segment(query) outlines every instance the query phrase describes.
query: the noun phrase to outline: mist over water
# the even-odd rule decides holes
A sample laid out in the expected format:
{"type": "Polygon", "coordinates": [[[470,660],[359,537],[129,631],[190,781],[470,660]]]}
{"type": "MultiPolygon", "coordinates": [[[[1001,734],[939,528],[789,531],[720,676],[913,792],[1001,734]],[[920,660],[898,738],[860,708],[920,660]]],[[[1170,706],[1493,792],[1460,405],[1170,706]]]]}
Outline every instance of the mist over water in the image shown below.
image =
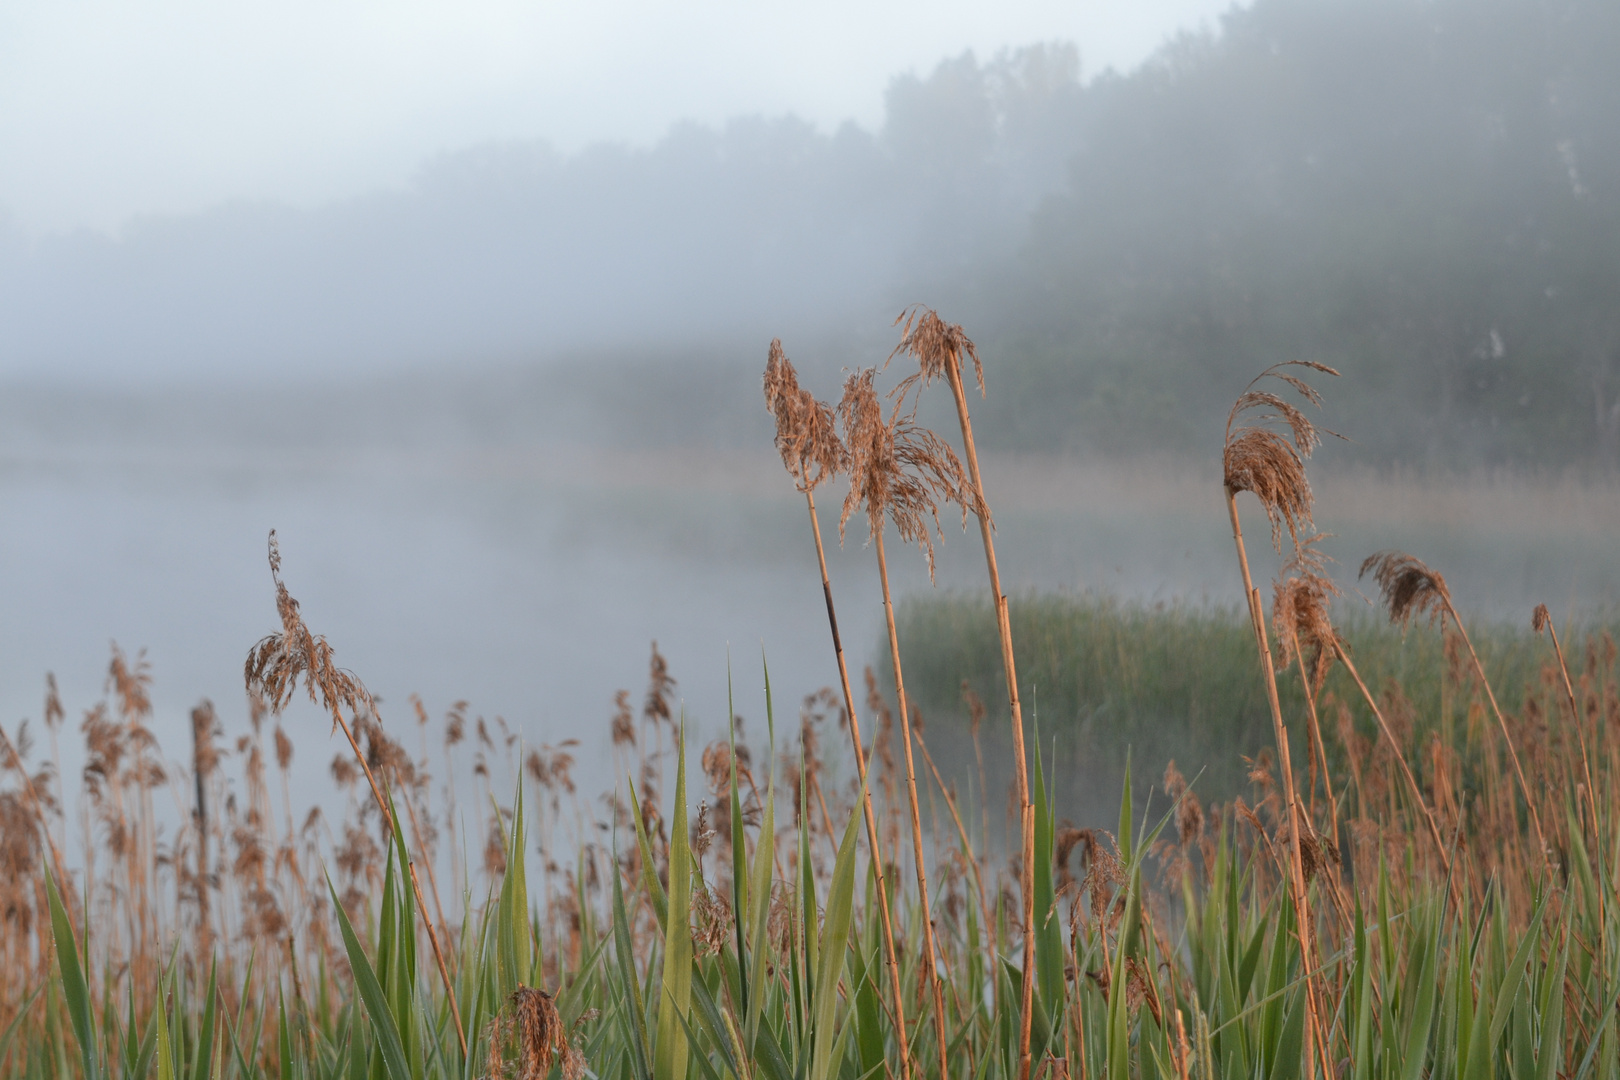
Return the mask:
{"type": "MultiPolygon", "coordinates": [[[[623,396],[586,394],[564,372],[461,374],[454,393],[430,379],[367,384],[311,405],[301,421],[279,419],[303,390],[218,394],[206,400],[33,391],[27,410],[45,423],[13,422],[0,465],[0,592],[8,598],[0,624],[0,705],[11,718],[40,717],[45,671],[56,673],[71,720],[62,740],[64,775],[78,776],[77,717],[101,697],[110,641],[152,663],[155,732],[168,756],[182,765],[190,750],[189,711],[204,696],[214,702],[231,739],[248,729],[240,666],[251,644],[278,627],[265,551],[268,529],[278,529],[287,583],[309,623],[380,699],[384,722],[413,750],[438,759],[443,715],[456,701],[532,746],[578,739],[576,781],[589,795],[615,788],[607,723],[619,688],[640,708],[651,642],[667,657],[689,722],[700,743],[723,733],[729,687],[752,740],[765,739],[762,655],[768,660],[780,737],[792,738],[802,698],[837,680],[805,507],[771,447],[753,372],[735,371],[736,400],[711,395],[715,436],[677,444],[630,410],[622,437],[596,413],[623,396]],[[417,735],[412,695],[419,695],[434,723],[417,735]],[[549,405],[524,396],[523,386],[550,387],[549,405]],[[502,408],[528,414],[527,425],[503,419],[502,408]]],[[[1502,474],[1407,479],[1331,461],[1331,447],[1318,471],[1319,523],[1347,584],[1362,557],[1389,546],[1411,550],[1443,572],[1468,615],[1523,623],[1536,602],[1550,602],[1560,618],[1604,615],[1620,597],[1620,490],[1610,485],[1502,474]]],[[[990,453],[984,460],[1005,584],[1014,598],[1030,590],[1063,590],[1138,602],[1237,606],[1242,597],[1215,463],[1184,457],[1094,459],[990,453]]],[[[889,683],[875,561],[857,517],[841,550],[836,543],[841,483],[817,498],[844,639],[858,693],[864,664],[889,683]]],[[[339,810],[326,766],[339,751],[326,716],[299,702],[284,721],[295,746],[295,804],[339,810]]],[[[934,589],[981,594],[985,577],[979,539],[947,514],[934,589]]],[[[922,554],[891,540],[891,566],[900,600],[931,590],[922,554]]],[[[1263,517],[1246,520],[1258,582],[1273,572],[1263,517]]]]}

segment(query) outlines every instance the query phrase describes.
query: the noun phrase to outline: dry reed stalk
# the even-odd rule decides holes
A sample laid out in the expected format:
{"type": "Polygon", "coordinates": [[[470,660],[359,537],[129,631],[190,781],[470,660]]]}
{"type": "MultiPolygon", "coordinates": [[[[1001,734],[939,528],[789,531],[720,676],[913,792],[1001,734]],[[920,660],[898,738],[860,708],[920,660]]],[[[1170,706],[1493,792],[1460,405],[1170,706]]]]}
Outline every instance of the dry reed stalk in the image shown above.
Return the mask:
{"type": "MultiPolygon", "coordinates": [[[[947,788],[939,771],[926,746],[920,726],[915,733],[918,745],[944,799],[964,849],[967,859],[972,866],[975,886],[984,927],[993,927],[978,861],[969,836],[958,810],[953,793],[947,788]]],[[[995,943],[992,935],[989,939],[991,962],[995,961],[995,943]]]]}
{"type": "MultiPolygon", "coordinates": [[[[1311,386],[1284,369],[1293,365],[1336,376],[1337,372],[1327,366],[1306,361],[1295,361],[1270,367],[1247,386],[1228,414],[1223,451],[1223,480],[1231,525],[1273,722],[1284,788],[1285,818],[1289,822],[1290,882],[1294,896],[1303,971],[1312,974],[1312,921],[1298,823],[1299,813],[1286,726],[1283,720],[1261,598],[1252,582],[1235,497],[1245,490],[1257,496],[1271,525],[1273,546],[1281,552],[1281,532],[1285,526],[1298,551],[1301,529],[1311,523],[1313,500],[1303,462],[1321,441],[1317,428],[1301,410],[1275,393],[1254,388],[1262,378],[1275,378],[1295,390],[1311,404],[1320,405],[1321,398],[1311,386]],[[1286,436],[1269,425],[1278,421],[1287,427],[1286,436]]],[[[1309,1017],[1305,1032],[1304,1061],[1311,1062],[1319,1053],[1324,1077],[1332,1074],[1325,1044],[1314,978],[1308,977],[1306,1000],[1309,1017]]]]}
{"type": "Polygon", "coordinates": [[[1567,666],[1556,631],[1548,609],[1544,603],[1535,608],[1532,619],[1532,630],[1538,633],[1544,629],[1549,633],[1554,649],[1573,725],[1576,731],[1582,758],[1582,764],[1595,838],[1601,837],[1595,803],[1592,798],[1596,791],[1593,780],[1582,718],[1577,704],[1567,666]]]}
{"type": "MultiPolygon", "coordinates": [[[[291,699],[301,677],[310,700],[331,712],[335,727],[340,727],[368,783],[386,829],[392,835],[397,825],[371,768],[342,712],[345,707],[357,715],[362,708],[375,715],[375,703],[355,675],[334,665],[332,649],[324,637],[312,634],[301,617],[297,600],[293,599],[279,576],[281,558],[275,530],[269,535],[269,562],[277,594],[277,605],[283,628],[281,633],[268,635],[251,648],[244,666],[244,679],[250,693],[260,694],[277,714],[291,699]]],[[[427,907],[416,869],[407,847],[404,861],[447,997],[463,1057],[468,1055],[468,1047],[456,997],[433,921],[426,916],[427,907]]]]}
{"type": "Polygon", "coordinates": [[[1414,614],[1427,614],[1432,620],[1448,614],[1461,638],[1485,693],[1505,744],[1534,829],[1544,869],[1552,873],[1551,854],[1534,800],[1529,789],[1516,748],[1491,686],[1465,627],[1454,606],[1443,577],[1414,557],[1400,552],[1384,551],[1369,557],[1362,563],[1358,578],[1371,571],[1387,606],[1391,623],[1399,622],[1404,628],[1414,614]]]}
{"type": "Polygon", "coordinates": [[[851,486],[843,507],[839,533],[856,510],[864,507],[877,558],[901,726],[915,865],[923,917],[923,952],[931,994],[942,1077],[949,1074],[943,995],[937,969],[933,912],[931,908],[912,746],[912,724],[905,689],[884,542],[887,523],[892,522],[903,540],[917,544],[924,551],[932,578],[934,568],[932,523],[938,529],[937,496],[963,507],[964,520],[969,502],[976,502],[967,487],[967,479],[955,455],[937,436],[900,415],[903,402],[898,402],[886,421],[873,384],[874,368],[849,375],[838,411],[844,430],[851,486]]]}
{"type": "Polygon", "coordinates": [[[863,813],[872,862],[875,869],[877,897],[881,916],[885,954],[894,1000],[893,1013],[903,1080],[911,1080],[909,1038],[882,850],[867,772],[867,761],[836,615],[813,489],[845,468],[848,456],[837,435],[832,409],[798,386],[795,370],[777,338],[771,344],[762,385],[767,407],[776,419],[776,443],[784,464],[806,500],[853,750],[862,791],[863,813]]]}
{"type": "MultiPolygon", "coordinates": [[[[1450,852],[1439,829],[1434,814],[1406,760],[1405,753],[1382,710],[1366,685],[1348,652],[1341,644],[1337,648],[1337,656],[1351,676],[1369,707],[1388,745],[1416,805],[1423,814],[1444,872],[1456,883],[1450,852]]],[[[1461,903],[1460,894],[1453,897],[1461,903]]],[[[1455,893],[1460,884],[1453,886],[1455,893]]]]}
{"type": "Polygon", "coordinates": [[[1008,698],[1015,770],[1016,793],[1019,803],[1023,940],[1021,991],[1019,1080],[1029,1080],[1032,1066],[1031,1043],[1034,1002],[1034,810],[1031,798],[1020,701],[1007,598],[1002,589],[994,543],[994,529],[984,491],[962,377],[962,367],[971,358],[981,398],[984,394],[982,364],[974,344],[959,325],[945,323],[933,310],[918,305],[908,309],[895,321],[902,326],[902,339],[891,355],[906,354],[916,359],[920,369],[901,384],[902,394],[918,379],[923,387],[941,374],[947,379],[957,411],[970,484],[971,504],[963,503],[978,519],[997,622],[1008,698]]]}

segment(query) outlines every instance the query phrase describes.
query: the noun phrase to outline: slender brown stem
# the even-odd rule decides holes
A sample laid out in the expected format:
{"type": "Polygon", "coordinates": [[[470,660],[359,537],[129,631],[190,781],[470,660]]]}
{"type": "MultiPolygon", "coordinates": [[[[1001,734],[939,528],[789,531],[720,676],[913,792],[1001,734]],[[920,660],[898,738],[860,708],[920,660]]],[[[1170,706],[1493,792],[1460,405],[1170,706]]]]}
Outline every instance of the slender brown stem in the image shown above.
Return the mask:
{"type": "Polygon", "coordinates": [[[819,565],[830,628],[845,704],[853,750],[862,790],[863,812],[873,867],[882,924],[885,959],[894,998],[893,1014],[901,1066],[902,1080],[910,1080],[911,1070],[909,1039],[904,1009],[903,991],[895,949],[891,910],[887,892],[885,867],[868,778],[867,763],[845,657],[838,628],[823,544],[812,490],[805,489],[807,504],[819,565]]]}
{"type": "Polygon", "coordinates": [[[1448,849],[1442,837],[1432,810],[1423,796],[1420,788],[1406,761],[1404,751],[1396,739],[1375,699],[1366,685],[1345,649],[1336,648],[1338,657],[1352,677],[1372,712],[1382,734],[1389,744],[1394,758],[1418,807],[1423,814],[1446,874],[1453,882],[1454,899],[1460,904],[1461,898],[1455,894],[1459,884],[1454,876],[1448,849]]]}
{"type": "MultiPolygon", "coordinates": [[[[1276,678],[1259,592],[1253,587],[1236,505],[1236,492],[1228,486],[1225,490],[1233,533],[1251,616],[1251,622],[1261,662],[1268,702],[1272,715],[1283,783],[1291,858],[1290,881],[1295,897],[1296,931],[1301,951],[1301,968],[1307,973],[1312,971],[1312,924],[1299,835],[1299,816],[1302,811],[1298,805],[1294,786],[1289,745],[1276,684],[1276,678]]],[[[1314,980],[1308,980],[1305,994],[1308,1014],[1305,1036],[1304,1061],[1313,1062],[1320,1046],[1324,1079],[1333,1073],[1319,1035],[1321,1029],[1314,980]]]]}
{"type": "Polygon", "coordinates": [[[908,702],[905,691],[883,539],[883,519],[874,520],[873,535],[879,567],[883,602],[896,688],[897,703],[901,718],[907,790],[910,809],[914,859],[923,919],[923,957],[934,1008],[934,1021],[942,1077],[950,1075],[947,1054],[948,1049],[942,991],[940,985],[934,938],[933,915],[928,889],[927,868],[913,760],[911,727],[908,702]]]}
{"type": "MultiPolygon", "coordinates": [[[[1546,623],[1554,648],[1571,713],[1571,721],[1576,731],[1581,751],[1586,788],[1586,801],[1592,824],[1594,844],[1601,845],[1603,841],[1595,800],[1596,793],[1591,772],[1583,722],[1577,705],[1567,667],[1555,627],[1549,615],[1546,623]]],[[[1599,889],[1597,893],[1599,906],[1599,923],[1601,955],[1606,955],[1607,920],[1605,915],[1606,901],[1606,890],[1599,889]]]]}
{"type": "Polygon", "coordinates": [[[428,855],[423,838],[423,834],[413,805],[408,794],[404,800],[418,849],[422,853],[427,870],[429,885],[439,926],[448,939],[449,935],[448,923],[444,915],[432,859],[428,855]]]}
{"type": "Polygon", "coordinates": [[[1549,850],[1535,803],[1530,792],[1512,739],[1485,672],[1463,624],[1448,596],[1442,589],[1441,595],[1447,610],[1464,642],[1505,741],[1510,759],[1535,832],[1544,866],[1550,874],[1552,868],[1549,850]]]}
{"type": "Polygon", "coordinates": [[[1566,699],[1571,711],[1571,721],[1576,731],[1581,751],[1584,777],[1586,782],[1588,806],[1591,812],[1595,840],[1601,842],[1594,798],[1595,792],[1582,721],[1565,660],[1556,631],[1549,616],[1546,624],[1552,641],[1566,693],[1566,699]]]}
{"type": "MultiPolygon", "coordinates": [[[[422,917],[441,978],[445,988],[463,1057],[468,1056],[468,1047],[456,997],[432,920],[428,918],[426,904],[416,869],[407,846],[404,859],[413,890],[417,908],[422,917]]],[[[365,775],[386,827],[391,835],[395,831],[396,824],[387,802],[354,736],[350,725],[344,720],[341,710],[334,704],[331,709],[334,721],[342,730],[365,775]]]]}
{"type": "Polygon", "coordinates": [[[1325,746],[1320,730],[1315,691],[1307,672],[1295,629],[1289,626],[1291,643],[1296,660],[1306,701],[1313,750],[1322,772],[1325,796],[1328,802],[1330,826],[1336,845],[1338,832],[1338,806],[1327,765],[1325,746]]]}
{"type": "Polygon", "coordinates": [[[983,923],[987,930],[987,938],[991,944],[990,954],[993,962],[995,953],[993,933],[988,904],[976,856],[969,837],[957,808],[954,797],[946,785],[924,742],[923,735],[919,729],[915,734],[918,745],[944,797],[963,846],[967,859],[971,865],[983,923]]]}
{"type": "Polygon", "coordinates": [[[1032,1069],[1031,1048],[1034,996],[1035,945],[1034,940],[1034,810],[1031,801],[1019,692],[1006,595],[1002,591],[991,523],[972,432],[972,427],[958,363],[946,364],[946,372],[957,409],[967,463],[976,501],[974,511],[979,523],[993,601],[996,612],[1009,705],[1017,793],[1020,808],[1023,945],[1021,991],[1019,1080],[1029,1080],[1032,1069]]]}

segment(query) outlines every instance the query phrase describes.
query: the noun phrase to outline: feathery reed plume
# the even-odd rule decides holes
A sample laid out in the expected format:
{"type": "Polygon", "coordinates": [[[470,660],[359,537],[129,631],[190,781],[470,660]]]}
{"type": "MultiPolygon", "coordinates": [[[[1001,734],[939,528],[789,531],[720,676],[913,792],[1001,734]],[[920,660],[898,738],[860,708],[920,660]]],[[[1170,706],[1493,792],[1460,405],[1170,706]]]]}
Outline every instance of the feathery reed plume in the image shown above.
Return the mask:
{"type": "Polygon", "coordinates": [[[982,367],[976,347],[960,326],[946,323],[931,309],[918,304],[901,313],[895,323],[902,326],[902,339],[890,355],[911,355],[919,365],[918,373],[902,382],[902,396],[919,380],[924,387],[940,374],[946,378],[956,406],[970,483],[972,509],[979,522],[993,602],[996,612],[1008,698],[1015,771],[1015,794],[1019,804],[1023,943],[1022,961],[1019,1080],[1029,1080],[1032,1067],[1032,1027],[1034,1014],[1035,922],[1034,897],[1034,810],[1031,798],[1020,701],[1007,598],[1002,590],[994,543],[994,528],[985,496],[962,376],[964,362],[971,358],[981,395],[985,394],[982,367]]]}
{"type": "MultiPolygon", "coordinates": [[[[1301,531],[1312,522],[1313,497],[1303,464],[1321,440],[1319,431],[1300,409],[1276,393],[1254,388],[1263,379],[1274,378],[1299,393],[1310,404],[1320,406],[1322,399],[1313,387],[1285,369],[1295,366],[1335,376],[1336,370],[1312,361],[1290,361],[1270,367],[1249,383],[1228,414],[1223,447],[1223,485],[1273,723],[1283,781],[1284,819],[1289,822],[1290,880],[1294,891],[1303,969],[1312,971],[1312,923],[1298,819],[1302,811],[1297,802],[1286,727],[1282,715],[1261,598],[1252,581],[1236,505],[1237,494],[1247,491],[1256,496],[1270,521],[1273,545],[1280,553],[1284,527],[1298,550],[1301,531]]],[[[1304,1061],[1311,1062],[1320,1053],[1324,1076],[1331,1072],[1316,997],[1314,980],[1307,989],[1308,1023],[1305,1032],[1304,1061]]]]}
{"type": "Polygon", "coordinates": [[[1465,627],[1455,608],[1444,578],[1411,555],[1395,551],[1383,551],[1368,557],[1361,566],[1358,579],[1371,572],[1388,610],[1390,621],[1405,628],[1414,615],[1427,615],[1432,623],[1449,617],[1467,649],[1473,667],[1488,700],[1502,736],[1533,826],[1544,865],[1551,870],[1551,855],[1536,806],[1525,777],[1516,748],[1485,672],[1465,627]]]}
{"type": "Polygon", "coordinates": [[[1303,463],[1320,443],[1322,433],[1300,409],[1276,393],[1253,389],[1264,378],[1275,378],[1298,392],[1310,405],[1321,406],[1321,395],[1302,379],[1283,369],[1294,365],[1337,377],[1338,372],[1326,365],[1310,361],[1288,361],[1267,369],[1253,380],[1235,402],[1227,419],[1223,457],[1224,485],[1231,496],[1246,491],[1257,496],[1271,524],[1273,546],[1280,551],[1281,533],[1284,528],[1297,543],[1299,532],[1311,524],[1314,499],[1303,463]]]}
{"type": "Polygon", "coordinates": [[[1327,535],[1319,533],[1301,542],[1279,576],[1274,589],[1273,624],[1277,631],[1282,667],[1296,662],[1307,705],[1311,760],[1311,803],[1314,816],[1316,777],[1319,770],[1323,778],[1332,832],[1337,835],[1338,812],[1320,729],[1316,700],[1337,653],[1340,640],[1327,614],[1328,605],[1341,592],[1325,571],[1326,557],[1315,546],[1327,535]],[[1308,648],[1312,655],[1308,666],[1304,653],[1308,648]]]}
{"type": "Polygon", "coordinates": [[[210,880],[208,857],[210,834],[207,793],[208,780],[218,767],[220,756],[216,740],[219,726],[212,703],[205,699],[191,711],[195,807],[193,811],[197,837],[196,894],[200,932],[205,953],[212,938],[210,880]]]}
{"type": "Polygon", "coordinates": [[[943,998],[936,958],[933,912],[930,902],[912,745],[912,720],[905,689],[884,544],[885,521],[892,521],[903,540],[915,542],[925,551],[932,581],[934,564],[930,517],[938,530],[937,496],[963,506],[964,525],[968,504],[978,505],[954,453],[935,434],[901,417],[899,401],[886,423],[873,383],[875,369],[866,369],[848,376],[838,413],[844,427],[851,482],[840,521],[840,536],[850,516],[860,507],[866,509],[870,536],[876,551],[901,724],[915,863],[923,921],[924,966],[933,1002],[941,1075],[949,1075],[943,998]]]}
{"type": "Polygon", "coordinates": [[[842,471],[849,459],[843,444],[838,438],[832,409],[799,386],[795,370],[777,338],[771,342],[763,383],[766,406],[776,420],[776,443],[785,467],[806,499],[855,761],[862,789],[863,813],[872,861],[883,933],[884,953],[893,999],[893,1017],[898,1036],[902,1080],[911,1080],[909,1037],[881,844],[867,773],[866,756],[838,625],[814,496],[816,486],[842,471]]]}
{"type": "MultiPolygon", "coordinates": [[[[71,881],[60,851],[51,833],[46,813],[47,807],[53,800],[49,793],[41,794],[36,779],[44,779],[30,776],[25,768],[23,755],[0,725],[0,770],[9,769],[15,771],[20,779],[22,789],[38,829],[50,851],[57,878],[61,885],[60,891],[65,898],[74,892],[69,886],[71,881]]],[[[8,832],[17,827],[16,821],[9,821],[8,832]]],[[[54,697],[54,677],[51,683],[54,697]]]]}
{"type": "Polygon", "coordinates": [[[881,538],[883,518],[892,522],[903,541],[917,544],[924,553],[932,582],[935,569],[933,538],[940,530],[938,498],[960,506],[964,523],[970,510],[977,512],[979,504],[970,481],[954,452],[933,432],[902,416],[902,402],[897,401],[887,422],[873,384],[877,369],[868,368],[849,376],[837,411],[844,428],[851,488],[843,504],[840,521],[841,541],[849,518],[864,505],[874,540],[881,538]]]}
{"type": "MultiPolygon", "coordinates": [[[[277,716],[292,699],[300,679],[310,700],[332,713],[334,729],[342,730],[369,785],[386,828],[391,834],[396,827],[389,805],[344,713],[346,708],[358,724],[364,716],[375,716],[375,703],[360,681],[350,672],[335,666],[333,650],[324,636],[313,634],[302,619],[298,603],[290,594],[280,576],[281,560],[276,532],[271,530],[268,543],[268,559],[276,592],[278,613],[282,622],[282,633],[268,635],[251,648],[244,666],[244,677],[249,693],[263,696],[277,716]]],[[[404,846],[406,866],[445,990],[464,1058],[468,1049],[457,1002],[433,921],[426,916],[427,905],[409,848],[404,846]]]]}
{"type": "Polygon", "coordinates": [[[489,1024],[490,1040],[485,1080],[544,1080],[559,1059],[564,1080],[577,1080],[584,1072],[584,1059],[569,1043],[566,1026],[551,996],[541,990],[521,985],[509,997],[507,1007],[489,1024]],[[506,1056],[507,1042],[515,1043],[516,1057],[508,1070],[506,1056]]]}

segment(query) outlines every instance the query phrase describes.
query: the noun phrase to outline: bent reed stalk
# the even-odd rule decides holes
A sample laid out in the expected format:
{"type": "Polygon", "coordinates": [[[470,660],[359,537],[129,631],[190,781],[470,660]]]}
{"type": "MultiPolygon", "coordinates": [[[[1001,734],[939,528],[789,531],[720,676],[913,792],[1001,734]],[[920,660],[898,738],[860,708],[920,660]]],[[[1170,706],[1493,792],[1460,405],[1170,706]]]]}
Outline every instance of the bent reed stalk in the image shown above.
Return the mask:
{"type": "Polygon", "coordinates": [[[1431,618],[1448,616],[1463,641],[1500,731],[1537,839],[1541,863],[1548,873],[1553,871],[1551,852],[1513,740],[1484,669],[1465,626],[1455,608],[1444,578],[1411,555],[1394,551],[1384,551],[1369,557],[1362,564],[1358,578],[1372,572],[1388,608],[1390,620],[1405,625],[1414,614],[1430,613],[1431,618]]]}
{"type": "MultiPolygon", "coordinates": [[[[280,576],[281,557],[275,531],[271,530],[268,543],[270,568],[277,595],[277,608],[283,624],[282,632],[265,637],[251,649],[244,667],[244,681],[250,694],[260,695],[277,714],[291,699],[301,677],[310,700],[330,711],[335,727],[341,729],[367,782],[387,831],[390,835],[398,828],[388,802],[342,710],[347,706],[357,717],[363,709],[375,716],[374,700],[355,676],[335,666],[332,649],[323,636],[312,634],[300,615],[298,602],[291,597],[280,576]]],[[[406,868],[444,989],[463,1058],[467,1057],[469,1049],[454,988],[408,845],[401,844],[406,868]]]]}

